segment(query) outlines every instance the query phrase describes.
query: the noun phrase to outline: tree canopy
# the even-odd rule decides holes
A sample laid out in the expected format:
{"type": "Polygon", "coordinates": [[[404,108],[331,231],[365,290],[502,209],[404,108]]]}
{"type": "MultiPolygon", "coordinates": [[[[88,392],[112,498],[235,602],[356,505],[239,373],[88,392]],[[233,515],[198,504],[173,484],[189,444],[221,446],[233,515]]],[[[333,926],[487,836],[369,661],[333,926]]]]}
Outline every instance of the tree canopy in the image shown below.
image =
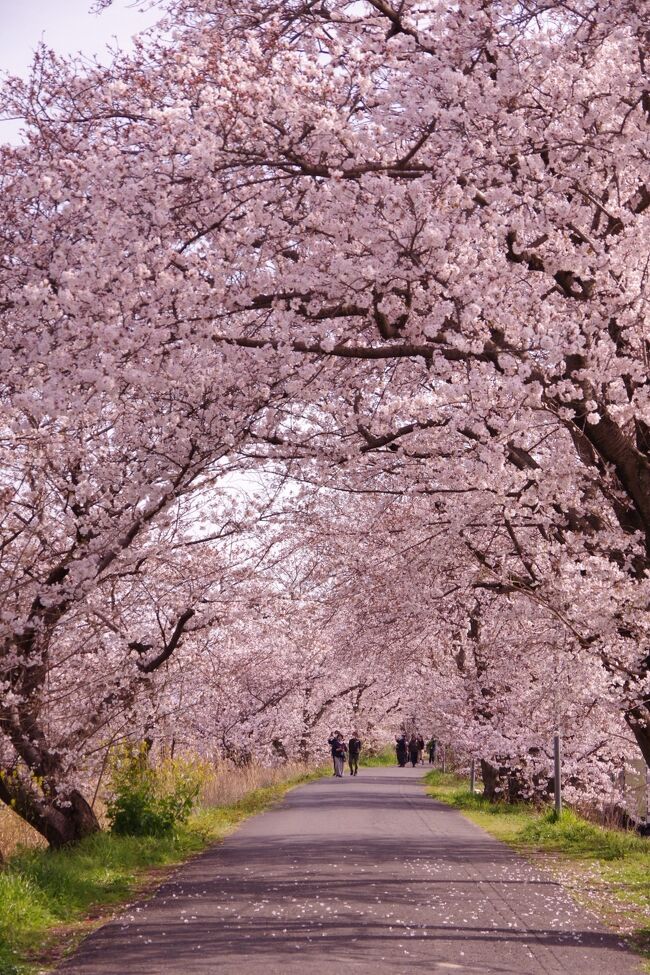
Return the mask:
{"type": "Polygon", "coordinates": [[[600,796],[635,751],[650,765],[650,431],[647,316],[649,186],[648,2],[636,0],[353,0],[164,0],[161,23],[105,68],[39,50],[29,79],[8,78],[0,102],[3,114],[25,118],[24,142],[2,148],[0,197],[0,523],[2,610],[0,617],[0,794],[56,845],[97,827],[82,784],[108,743],[129,732],[164,737],[243,758],[252,751],[311,756],[334,718],[356,723],[367,735],[414,714],[505,774],[517,793],[545,788],[553,728],[564,730],[571,787],[579,794],[600,796]]]}

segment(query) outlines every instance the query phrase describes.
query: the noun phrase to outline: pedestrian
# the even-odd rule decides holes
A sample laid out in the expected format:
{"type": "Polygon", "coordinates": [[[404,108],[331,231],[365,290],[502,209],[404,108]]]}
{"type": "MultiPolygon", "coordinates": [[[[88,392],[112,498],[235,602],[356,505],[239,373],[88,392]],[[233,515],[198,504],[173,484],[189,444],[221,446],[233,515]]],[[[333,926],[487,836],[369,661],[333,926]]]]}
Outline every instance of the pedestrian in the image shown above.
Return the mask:
{"type": "Polygon", "coordinates": [[[411,737],[408,745],[409,757],[413,767],[416,767],[418,762],[418,741],[414,733],[411,737]]]}
{"type": "Polygon", "coordinates": [[[436,760],[437,742],[433,736],[427,743],[428,759],[430,765],[434,765],[436,760]]]}
{"type": "Polygon", "coordinates": [[[327,740],[330,746],[333,760],[334,772],[334,777],[342,777],[344,768],[345,756],[347,751],[347,747],[343,739],[341,732],[337,731],[327,740]]]}
{"type": "Polygon", "coordinates": [[[405,733],[397,737],[396,742],[396,753],[398,765],[401,767],[405,767],[408,759],[408,745],[405,733]]]}
{"type": "Polygon", "coordinates": [[[421,734],[417,734],[418,756],[418,760],[419,764],[423,765],[424,763],[423,755],[425,744],[424,740],[421,734]]]}
{"type": "Polygon", "coordinates": [[[333,775],[336,776],[336,763],[335,758],[338,747],[339,738],[340,736],[339,732],[333,732],[328,739],[328,744],[330,747],[333,764],[333,775]]]}
{"type": "Polygon", "coordinates": [[[362,743],[358,735],[358,731],[355,730],[348,743],[348,759],[350,771],[350,775],[358,775],[358,764],[362,743]]]}

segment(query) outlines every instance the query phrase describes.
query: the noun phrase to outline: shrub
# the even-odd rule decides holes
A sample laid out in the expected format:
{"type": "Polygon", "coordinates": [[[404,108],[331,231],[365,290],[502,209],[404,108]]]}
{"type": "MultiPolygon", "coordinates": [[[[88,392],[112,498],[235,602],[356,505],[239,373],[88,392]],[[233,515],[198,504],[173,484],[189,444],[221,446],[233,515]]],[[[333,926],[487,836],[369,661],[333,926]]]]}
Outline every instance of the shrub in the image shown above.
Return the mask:
{"type": "Polygon", "coordinates": [[[116,835],[163,836],[174,832],[177,827],[187,821],[200,790],[205,771],[202,764],[185,760],[166,760],[158,766],[153,766],[150,762],[149,750],[144,742],[137,746],[129,745],[120,746],[113,755],[111,770],[111,797],[107,805],[107,814],[111,829],[116,835]]]}

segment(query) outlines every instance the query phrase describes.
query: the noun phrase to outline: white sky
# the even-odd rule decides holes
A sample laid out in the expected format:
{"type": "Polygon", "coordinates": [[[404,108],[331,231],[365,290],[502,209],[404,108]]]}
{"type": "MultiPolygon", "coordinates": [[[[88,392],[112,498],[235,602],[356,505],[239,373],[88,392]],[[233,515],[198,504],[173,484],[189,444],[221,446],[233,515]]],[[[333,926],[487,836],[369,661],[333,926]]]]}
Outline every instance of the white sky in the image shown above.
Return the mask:
{"type": "MultiPolygon", "coordinates": [[[[72,54],[80,51],[87,55],[96,55],[105,61],[108,56],[107,46],[117,40],[120,46],[127,49],[134,34],[155,22],[160,16],[160,10],[139,11],[132,0],[114,0],[113,5],[99,15],[89,13],[93,0],[0,0],[0,72],[21,75],[27,74],[35,48],[41,40],[58,53],[72,54]]],[[[12,122],[0,122],[0,141],[15,140],[19,126],[12,122]]]]}

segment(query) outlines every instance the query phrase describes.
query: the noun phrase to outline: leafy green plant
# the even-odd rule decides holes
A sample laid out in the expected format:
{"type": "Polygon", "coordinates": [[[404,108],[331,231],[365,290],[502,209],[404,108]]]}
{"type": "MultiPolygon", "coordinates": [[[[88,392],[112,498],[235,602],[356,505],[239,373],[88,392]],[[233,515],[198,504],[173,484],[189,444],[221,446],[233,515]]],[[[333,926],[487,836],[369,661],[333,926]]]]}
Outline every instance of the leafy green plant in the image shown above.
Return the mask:
{"type": "Polygon", "coordinates": [[[204,775],[203,766],[195,761],[167,760],[157,767],[150,764],[148,749],[144,742],[137,746],[124,745],[115,751],[112,762],[110,787],[112,795],[107,805],[107,814],[111,830],[118,835],[163,836],[174,832],[178,826],[186,822],[199,794],[204,775]]]}

